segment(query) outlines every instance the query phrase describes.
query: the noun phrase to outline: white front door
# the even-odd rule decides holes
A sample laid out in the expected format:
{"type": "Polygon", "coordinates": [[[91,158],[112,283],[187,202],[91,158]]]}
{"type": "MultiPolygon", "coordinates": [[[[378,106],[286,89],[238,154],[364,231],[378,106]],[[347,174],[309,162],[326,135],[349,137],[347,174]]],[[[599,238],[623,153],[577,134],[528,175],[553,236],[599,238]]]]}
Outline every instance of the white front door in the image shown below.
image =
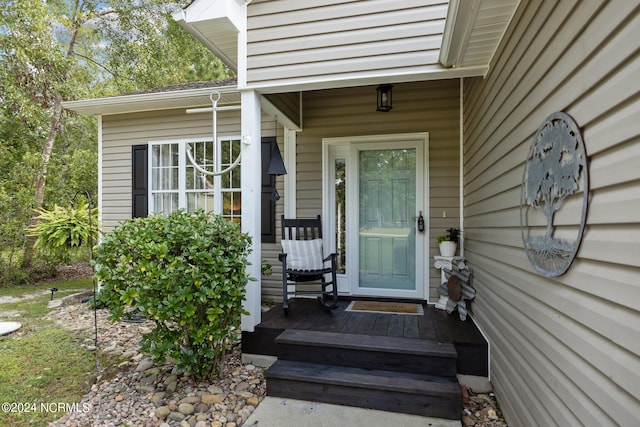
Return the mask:
{"type": "Polygon", "coordinates": [[[404,134],[349,138],[325,139],[324,144],[325,160],[325,229],[334,233],[325,232],[327,246],[339,254],[339,291],[354,295],[383,296],[425,299],[428,279],[425,275],[429,270],[424,268],[426,249],[426,225],[424,232],[417,229],[417,218],[427,212],[426,197],[427,134],[404,134]]]}

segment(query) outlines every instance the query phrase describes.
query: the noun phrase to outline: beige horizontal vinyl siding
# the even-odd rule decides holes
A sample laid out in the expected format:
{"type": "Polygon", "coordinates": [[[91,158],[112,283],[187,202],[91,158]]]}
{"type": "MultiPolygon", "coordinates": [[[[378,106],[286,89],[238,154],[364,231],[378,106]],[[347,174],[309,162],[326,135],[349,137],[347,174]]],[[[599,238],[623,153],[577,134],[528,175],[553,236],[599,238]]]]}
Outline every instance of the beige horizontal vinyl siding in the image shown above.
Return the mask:
{"type": "MultiPolygon", "coordinates": [[[[212,135],[211,114],[188,114],[182,109],[122,115],[103,116],[103,149],[102,164],[103,168],[102,187],[102,209],[103,229],[107,232],[113,229],[119,222],[131,218],[132,206],[132,145],[146,144],[150,141],[170,140],[207,137],[212,135]]],[[[280,283],[275,273],[277,269],[279,245],[264,243],[262,247],[262,258],[268,260],[274,267],[274,276],[263,279],[263,292],[267,297],[280,289],[280,283]]],[[[240,117],[238,112],[218,112],[218,136],[240,136],[240,117]]],[[[272,117],[262,115],[262,136],[276,136],[283,154],[283,130],[272,117]]],[[[284,212],[283,199],[276,204],[276,218],[284,212]]],[[[278,177],[276,182],[279,193],[284,194],[283,177],[278,177]]],[[[276,225],[276,230],[279,230],[279,220],[276,225]]]]}
{"type": "Polygon", "coordinates": [[[376,112],[376,96],[375,87],[365,87],[307,92],[303,94],[303,110],[304,128],[297,136],[297,217],[314,217],[322,212],[322,138],[421,132],[429,132],[429,212],[425,215],[429,232],[429,259],[425,261],[430,265],[430,301],[437,299],[437,287],[439,283],[439,274],[433,267],[432,257],[438,254],[434,236],[443,233],[445,228],[459,226],[459,80],[444,80],[440,81],[399,84],[393,86],[393,110],[387,113],[376,112]],[[442,218],[445,210],[448,218],[442,218]]]}
{"type": "Polygon", "coordinates": [[[397,74],[414,73],[437,63],[447,9],[447,1],[404,0],[322,1],[263,0],[252,2],[248,8],[248,49],[247,67],[248,83],[254,85],[284,84],[300,79],[311,78],[325,80],[353,78],[382,72],[397,74]]]}
{"type": "MultiPolygon", "coordinates": [[[[638,50],[640,19],[637,2],[618,1],[578,2],[522,2],[485,79],[465,79],[464,166],[465,255],[474,269],[477,297],[473,305],[475,317],[491,341],[491,377],[510,426],[592,426],[637,425],[640,408],[640,138],[640,57],[638,50]],[[557,111],[567,112],[581,126],[588,156],[591,189],[585,233],[576,259],[566,275],[550,279],[535,273],[524,252],[520,229],[520,187],[531,138],[546,116],[557,111]]],[[[567,204],[568,215],[579,214],[579,207],[567,204]]],[[[560,222],[567,211],[557,213],[560,222]]]]}
{"type": "MultiPolygon", "coordinates": [[[[102,143],[103,147],[102,166],[103,170],[102,181],[102,213],[103,229],[107,232],[111,230],[121,221],[131,218],[132,212],[132,145],[146,144],[153,140],[168,140],[211,135],[211,119],[209,115],[203,114],[187,115],[184,110],[165,110],[167,111],[104,116],[102,120],[102,143]]],[[[239,121],[226,119],[226,131],[239,125],[239,121]]]]}

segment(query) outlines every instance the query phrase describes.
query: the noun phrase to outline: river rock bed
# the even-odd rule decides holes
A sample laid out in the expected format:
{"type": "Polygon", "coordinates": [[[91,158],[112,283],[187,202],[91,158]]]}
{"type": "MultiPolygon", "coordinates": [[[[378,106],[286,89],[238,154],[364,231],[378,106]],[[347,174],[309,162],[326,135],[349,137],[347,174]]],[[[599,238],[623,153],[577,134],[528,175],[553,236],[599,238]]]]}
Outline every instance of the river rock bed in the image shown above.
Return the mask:
{"type": "MultiPolygon", "coordinates": [[[[96,354],[96,376],[89,379],[92,388],[77,405],[78,410],[66,413],[62,418],[50,424],[51,427],[82,427],[89,426],[112,427],[240,427],[265,397],[266,385],[262,368],[242,363],[239,343],[235,344],[229,357],[227,372],[223,378],[207,382],[199,382],[188,375],[174,372],[174,364],[170,361],[162,366],[155,365],[149,356],[140,352],[139,343],[142,335],[150,331],[153,326],[152,322],[124,322],[110,323],[107,310],[92,310],[85,304],[71,304],[53,308],[48,316],[58,324],[77,333],[86,349],[96,354]],[[95,341],[95,326],[97,322],[97,347],[95,341]]],[[[493,393],[474,393],[463,386],[463,410],[460,424],[464,427],[508,427],[493,393]]]]}
{"type": "Polygon", "coordinates": [[[493,392],[485,393],[474,393],[469,388],[462,386],[463,405],[464,407],[461,421],[463,427],[508,427],[506,422],[498,406],[495,394],[493,392]]]}
{"type": "Polygon", "coordinates": [[[239,343],[234,345],[228,361],[227,371],[223,378],[207,382],[198,382],[191,376],[174,371],[174,364],[170,361],[164,365],[155,365],[150,356],[139,352],[139,342],[143,334],[149,332],[152,326],[150,322],[122,322],[112,323],[107,320],[108,313],[104,310],[93,311],[84,304],[56,307],[48,316],[62,326],[77,332],[83,339],[83,346],[97,354],[97,376],[90,379],[91,389],[77,406],[78,410],[67,413],[50,426],[125,426],[155,427],[159,426],[202,427],[239,427],[249,417],[265,394],[265,383],[262,368],[242,363],[239,343]],[[98,346],[95,346],[95,325],[96,318],[98,327],[98,346]]]}

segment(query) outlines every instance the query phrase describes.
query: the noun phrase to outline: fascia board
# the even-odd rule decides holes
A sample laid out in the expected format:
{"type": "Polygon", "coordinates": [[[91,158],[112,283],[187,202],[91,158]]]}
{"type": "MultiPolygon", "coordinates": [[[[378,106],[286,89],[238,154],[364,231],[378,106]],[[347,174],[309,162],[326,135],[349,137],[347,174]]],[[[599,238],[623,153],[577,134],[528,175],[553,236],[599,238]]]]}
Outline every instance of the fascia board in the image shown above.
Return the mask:
{"type": "Polygon", "coordinates": [[[461,52],[465,49],[468,38],[467,34],[470,30],[472,23],[473,10],[477,9],[477,0],[450,0],[447,15],[445,22],[445,27],[439,56],[439,60],[442,65],[446,67],[452,67],[459,63],[461,52]]]}
{"type": "Polygon", "coordinates": [[[327,77],[318,78],[317,76],[305,78],[263,82],[249,84],[246,89],[256,90],[263,94],[331,89],[350,87],[374,85],[385,83],[398,83],[435,80],[470,77],[484,77],[489,67],[484,65],[453,68],[444,68],[438,64],[419,71],[400,74],[394,73],[378,73],[356,74],[347,77],[343,76],[327,77]]]}
{"type": "Polygon", "coordinates": [[[239,93],[236,86],[223,86],[219,87],[211,86],[213,87],[154,93],[148,93],[125,95],[74,101],[67,101],[63,102],[63,108],[73,111],[88,115],[108,115],[147,111],[176,108],[200,106],[209,103],[209,95],[214,91],[224,94],[235,94],[239,93]]]}

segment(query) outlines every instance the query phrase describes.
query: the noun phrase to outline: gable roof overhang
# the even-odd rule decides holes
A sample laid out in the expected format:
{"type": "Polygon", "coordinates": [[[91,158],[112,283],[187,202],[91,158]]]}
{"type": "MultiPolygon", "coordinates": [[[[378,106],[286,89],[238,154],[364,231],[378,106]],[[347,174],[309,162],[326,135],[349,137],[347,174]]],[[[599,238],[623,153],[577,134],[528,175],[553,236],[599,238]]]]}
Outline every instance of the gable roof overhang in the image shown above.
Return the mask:
{"type": "MultiPolygon", "coordinates": [[[[482,76],[487,73],[492,59],[521,0],[450,0],[448,8],[439,56],[440,63],[407,75],[393,75],[369,73],[353,79],[345,79],[326,77],[291,81],[282,86],[272,83],[253,88],[264,94],[324,89],[377,84],[390,81],[401,82],[482,76]]],[[[191,87],[187,85],[179,85],[179,90],[171,89],[86,100],[64,102],[64,108],[89,115],[106,115],[177,108],[193,108],[212,104],[209,97],[213,89],[224,94],[220,103],[239,103],[240,97],[235,80],[231,81],[200,83],[201,87],[191,87]]],[[[243,7],[252,0],[195,0],[185,9],[174,13],[175,20],[221,58],[228,65],[237,69],[237,35],[242,25],[243,7]]]]}
{"type": "Polygon", "coordinates": [[[249,2],[246,0],[195,0],[185,8],[176,12],[172,16],[177,23],[215,54],[219,58],[231,69],[236,73],[238,66],[238,33],[244,30],[244,4],[249,2]]]}
{"type": "MultiPolygon", "coordinates": [[[[191,112],[210,112],[212,108],[212,95],[215,91],[221,95],[217,107],[232,106],[236,107],[241,105],[241,95],[234,78],[222,81],[189,83],[124,95],[74,101],[63,101],[63,107],[68,110],[88,115],[103,116],[176,109],[194,110],[191,112]]],[[[261,107],[264,112],[276,118],[278,122],[289,129],[300,130],[300,118],[290,117],[279,108],[276,101],[265,97],[261,97],[261,107]]]]}
{"type": "Polygon", "coordinates": [[[210,106],[212,102],[210,98],[213,91],[221,93],[220,106],[240,103],[240,94],[234,79],[218,82],[204,82],[178,85],[130,94],[116,96],[64,102],[63,107],[69,110],[88,115],[111,115],[150,111],[210,106]]]}
{"type": "MultiPolygon", "coordinates": [[[[290,87],[280,86],[276,83],[259,84],[253,88],[265,93],[292,90],[308,90],[368,84],[391,80],[398,81],[432,80],[486,75],[493,57],[521,0],[449,0],[444,32],[439,54],[439,65],[411,75],[391,76],[363,76],[357,81],[324,81],[324,76],[311,81],[301,81],[290,87]]],[[[177,22],[220,58],[236,72],[238,64],[238,32],[243,30],[244,7],[252,0],[195,0],[189,6],[173,15],[177,22]]]]}
{"type": "Polygon", "coordinates": [[[449,6],[445,23],[445,28],[439,56],[439,61],[444,67],[455,68],[479,67],[484,69],[483,76],[489,69],[490,64],[521,0],[449,0],[449,6]]]}

